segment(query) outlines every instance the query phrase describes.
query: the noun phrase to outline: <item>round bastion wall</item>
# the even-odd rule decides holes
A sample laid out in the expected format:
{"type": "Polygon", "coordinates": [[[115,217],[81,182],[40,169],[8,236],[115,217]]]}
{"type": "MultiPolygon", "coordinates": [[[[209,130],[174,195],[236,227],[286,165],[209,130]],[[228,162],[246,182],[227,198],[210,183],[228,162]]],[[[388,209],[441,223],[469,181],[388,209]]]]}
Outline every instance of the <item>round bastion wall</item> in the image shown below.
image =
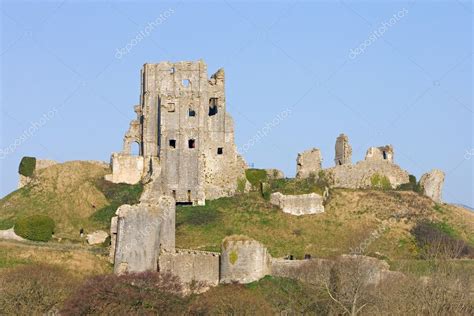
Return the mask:
{"type": "Polygon", "coordinates": [[[264,246],[258,242],[245,236],[230,236],[225,238],[222,245],[221,262],[221,270],[220,283],[240,283],[244,284],[256,281],[271,273],[271,257],[264,246]]]}

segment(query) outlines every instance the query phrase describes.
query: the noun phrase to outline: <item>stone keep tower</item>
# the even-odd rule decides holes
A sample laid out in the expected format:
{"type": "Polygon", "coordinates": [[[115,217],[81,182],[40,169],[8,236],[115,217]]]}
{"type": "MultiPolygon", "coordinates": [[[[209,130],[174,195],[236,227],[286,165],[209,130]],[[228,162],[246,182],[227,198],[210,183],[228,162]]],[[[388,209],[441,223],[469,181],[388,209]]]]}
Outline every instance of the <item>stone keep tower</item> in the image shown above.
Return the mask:
{"type": "Polygon", "coordinates": [[[174,197],[177,203],[204,204],[205,200],[234,194],[237,189],[238,179],[244,179],[246,165],[242,158],[238,155],[234,141],[234,131],[232,118],[226,113],[225,82],[224,70],[220,69],[209,79],[207,75],[207,65],[202,61],[169,63],[145,64],[141,71],[141,89],[140,104],[134,107],[138,118],[132,121],[124,139],[124,148],[122,153],[112,155],[112,164],[113,174],[106,177],[108,181],[117,182],[136,183],[141,180],[148,182],[143,198],[150,200],[162,195],[169,195],[174,197]],[[131,143],[137,143],[139,148],[139,157],[131,155],[131,143]]]}
{"type": "Polygon", "coordinates": [[[340,134],[336,141],[335,148],[335,164],[336,166],[341,165],[350,164],[352,163],[351,158],[352,160],[352,149],[349,143],[349,141],[348,137],[344,134],[340,134]]]}

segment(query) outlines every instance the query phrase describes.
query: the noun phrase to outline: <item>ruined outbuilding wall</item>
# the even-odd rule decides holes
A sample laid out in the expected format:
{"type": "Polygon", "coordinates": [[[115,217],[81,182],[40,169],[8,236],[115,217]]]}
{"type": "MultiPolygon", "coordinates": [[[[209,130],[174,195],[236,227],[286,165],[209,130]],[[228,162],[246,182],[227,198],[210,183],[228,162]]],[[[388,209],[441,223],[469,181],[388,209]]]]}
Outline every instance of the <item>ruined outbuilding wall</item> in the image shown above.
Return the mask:
{"type": "Polygon", "coordinates": [[[144,167],[144,158],[140,156],[127,155],[118,153],[113,153],[111,161],[112,174],[106,175],[105,180],[115,183],[119,183],[136,184],[142,179],[144,167]]]}
{"type": "Polygon", "coordinates": [[[160,254],[159,261],[159,272],[168,272],[179,277],[182,282],[189,284],[193,282],[201,282],[209,286],[217,286],[219,282],[219,274],[220,254],[218,253],[192,250],[177,249],[174,251],[164,251],[160,254]]]}
{"type": "Polygon", "coordinates": [[[320,150],[316,148],[311,149],[298,154],[297,159],[297,169],[296,178],[306,178],[312,175],[317,176],[319,171],[322,169],[322,159],[320,150]]]}
{"type": "Polygon", "coordinates": [[[339,165],[351,164],[352,162],[352,149],[349,143],[349,139],[347,138],[349,137],[344,134],[340,134],[336,141],[335,148],[335,157],[334,161],[336,166],[339,165]]]}
{"type": "Polygon", "coordinates": [[[240,283],[244,284],[256,281],[271,273],[271,257],[266,248],[260,243],[254,240],[244,236],[231,236],[224,239],[222,246],[220,269],[221,272],[220,277],[220,283],[240,283]]]}
{"type": "MultiPolygon", "coordinates": [[[[39,170],[44,169],[57,164],[57,162],[52,160],[42,159],[36,159],[35,173],[37,173],[39,170]]],[[[28,177],[21,174],[19,174],[19,179],[18,186],[17,190],[25,186],[31,182],[33,178],[34,177],[28,177]]]]}
{"type": "Polygon", "coordinates": [[[324,212],[323,197],[315,193],[295,195],[284,195],[280,192],[276,192],[271,194],[270,199],[270,203],[277,206],[285,213],[298,216],[303,215],[315,214],[324,212]]]}
{"type": "Polygon", "coordinates": [[[387,146],[375,147],[371,147],[367,150],[365,158],[365,160],[370,161],[385,161],[392,162],[393,164],[394,158],[394,150],[392,145],[385,145],[387,146]]]}

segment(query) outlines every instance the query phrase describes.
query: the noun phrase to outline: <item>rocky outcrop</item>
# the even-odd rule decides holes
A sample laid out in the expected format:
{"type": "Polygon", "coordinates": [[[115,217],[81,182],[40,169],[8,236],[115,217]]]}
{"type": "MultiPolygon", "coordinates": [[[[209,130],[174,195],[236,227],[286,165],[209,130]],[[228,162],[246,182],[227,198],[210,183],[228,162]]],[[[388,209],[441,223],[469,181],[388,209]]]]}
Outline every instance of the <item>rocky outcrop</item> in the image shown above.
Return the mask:
{"type": "Polygon", "coordinates": [[[438,169],[434,169],[428,173],[425,173],[420,179],[420,185],[422,186],[424,195],[430,197],[433,201],[438,202],[442,202],[442,191],[445,178],[444,172],[438,169]]]}
{"type": "Polygon", "coordinates": [[[321,163],[322,165],[322,159],[320,150],[316,148],[311,149],[298,154],[297,159],[297,171],[296,178],[306,178],[312,175],[317,176],[319,172],[322,168],[321,163]]]}
{"type": "Polygon", "coordinates": [[[87,235],[86,237],[88,244],[93,245],[100,244],[104,243],[108,236],[109,236],[107,232],[100,230],[99,230],[87,235]]]}
{"type": "Polygon", "coordinates": [[[254,240],[244,236],[231,236],[224,239],[222,246],[220,269],[221,272],[220,277],[220,283],[239,283],[244,284],[256,281],[271,273],[271,257],[264,246],[260,243],[254,240]]]}
{"type": "Polygon", "coordinates": [[[10,240],[21,241],[25,241],[25,239],[19,236],[14,232],[14,228],[11,228],[7,230],[0,230],[0,239],[10,240]]]}
{"type": "Polygon", "coordinates": [[[271,193],[270,199],[270,203],[279,207],[284,212],[289,214],[298,216],[302,215],[315,214],[324,212],[323,197],[315,193],[296,195],[283,195],[281,192],[271,193]]]}
{"type": "Polygon", "coordinates": [[[265,169],[265,170],[267,174],[268,179],[271,180],[281,179],[285,178],[283,171],[276,169],[265,169]]]}

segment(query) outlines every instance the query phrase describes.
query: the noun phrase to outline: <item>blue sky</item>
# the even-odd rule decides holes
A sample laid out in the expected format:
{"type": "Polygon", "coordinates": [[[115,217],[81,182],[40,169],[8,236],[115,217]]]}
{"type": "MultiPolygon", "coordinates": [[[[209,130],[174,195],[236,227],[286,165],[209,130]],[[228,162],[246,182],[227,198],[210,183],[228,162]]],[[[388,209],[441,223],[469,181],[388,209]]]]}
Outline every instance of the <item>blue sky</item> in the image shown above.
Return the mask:
{"type": "Polygon", "coordinates": [[[291,109],[291,113],[244,154],[246,161],[256,167],[281,169],[289,176],[294,176],[297,153],[312,147],[321,148],[325,168],[333,165],[335,139],[342,131],[348,135],[354,151],[353,161],[362,160],[368,147],[394,144],[396,162],[418,177],[433,168],[440,168],[447,173],[444,195],[446,201],[473,205],[473,181],[472,28],[473,7],[470,1],[313,1],[243,2],[223,1],[139,2],[83,1],[41,2],[1,1],[1,47],[0,196],[6,195],[16,188],[18,162],[26,155],[63,161],[74,160],[109,160],[110,154],[121,149],[123,136],[134,114],[133,109],[139,98],[139,70],[144,63],[203,59],[208,63],[209,75],[221,67],[225,67],[227,106],[235,121],[237,146],[241,147],[284,110],[291,109]],[[154,20],[156,26],[145,36],[129,45],[154,20]],[[130,51],[117,58],[117,50],[128,45],[130,51]]]}

